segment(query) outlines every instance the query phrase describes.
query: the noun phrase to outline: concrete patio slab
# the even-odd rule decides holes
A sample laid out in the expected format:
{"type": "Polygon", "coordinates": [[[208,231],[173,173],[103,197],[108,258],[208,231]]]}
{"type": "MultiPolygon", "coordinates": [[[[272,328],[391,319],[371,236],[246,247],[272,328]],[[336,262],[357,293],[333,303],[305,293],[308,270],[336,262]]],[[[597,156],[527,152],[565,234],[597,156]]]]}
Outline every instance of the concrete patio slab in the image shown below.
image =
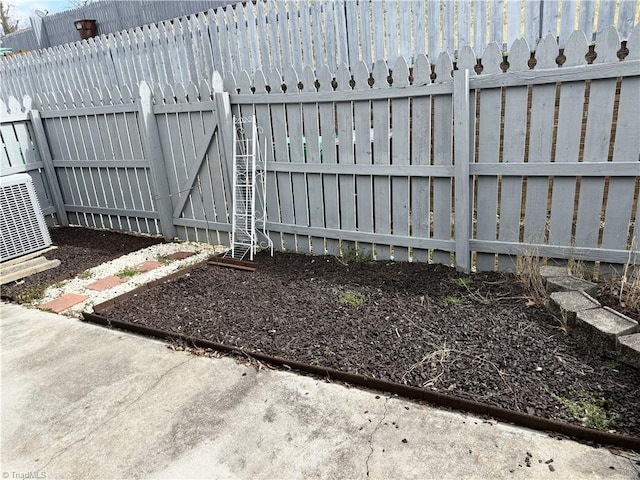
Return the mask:
{"type": "Polygon", "coordinates": [[[443,479],[464,478],[521,479],[599,478],[616,479],[637,478],[635,462],[610,452],[534,431],[445,410],[383,394],[330,383],[317,378],[242,364],[231,358],[208,358],[170,349],[163,343],[17,305],[0,304],[2,408],[1,468],[11,479],[24,472],[44,473],[47,479],[66,478],[228,478],[232,479],[345,478],[443,479]]]}

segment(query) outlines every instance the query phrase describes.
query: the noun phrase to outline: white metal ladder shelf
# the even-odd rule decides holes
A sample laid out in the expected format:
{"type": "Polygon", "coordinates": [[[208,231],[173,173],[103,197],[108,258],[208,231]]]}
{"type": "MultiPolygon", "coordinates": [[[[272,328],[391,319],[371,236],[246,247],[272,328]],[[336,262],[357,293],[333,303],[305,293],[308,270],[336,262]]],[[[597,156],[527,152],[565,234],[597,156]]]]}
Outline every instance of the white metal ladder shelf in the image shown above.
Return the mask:
{"type": "Polygon", "coordinates": [[[233,165],[233,186],[231,247],[223,257],[242,261],[249,252],[249,260],[253,260],[258,248],[264,246],[270,249],[273,255],[273,245],[266,231],[266,185],[265,181],[266,169],[266,162],[258,147],[258,128],[255,121],[255,116],[249,117],[234,118],[233,139],[234,150],[233,165]],[[257,203],[260,211],[255,211],[257,203]],[[263,243],[259,241],[259,236],[263,238],[263,243]]]}

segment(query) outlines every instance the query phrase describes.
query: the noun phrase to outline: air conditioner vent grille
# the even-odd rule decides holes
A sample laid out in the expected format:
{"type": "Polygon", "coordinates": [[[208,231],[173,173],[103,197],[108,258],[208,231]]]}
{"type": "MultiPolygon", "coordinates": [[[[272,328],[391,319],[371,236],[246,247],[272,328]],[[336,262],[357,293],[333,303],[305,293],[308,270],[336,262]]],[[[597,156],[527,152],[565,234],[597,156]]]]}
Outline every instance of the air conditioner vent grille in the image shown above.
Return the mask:
{"type": "Polygon", "coordinates": [[[5,176],[0,179],[0,261],[2,262],[46,248],[51,245],[51,239],[30,176],[26,174],[5,176]]]}

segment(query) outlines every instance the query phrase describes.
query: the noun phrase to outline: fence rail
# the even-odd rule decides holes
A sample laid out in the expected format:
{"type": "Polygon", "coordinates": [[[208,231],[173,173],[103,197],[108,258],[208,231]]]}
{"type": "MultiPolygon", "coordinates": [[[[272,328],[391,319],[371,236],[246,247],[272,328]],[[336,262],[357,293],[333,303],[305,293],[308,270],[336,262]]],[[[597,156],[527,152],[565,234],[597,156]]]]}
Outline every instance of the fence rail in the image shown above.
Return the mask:
{"type": "MultiPolygon", "coordinates": [[[[260,145],[266,145],[267,227],[277,249],[317,254],[337,254],[351,248],[379,259],[427,261],[483,270],[513,270],[515,255],[529,254],[615,264],[640,263],[637,222],[640,187],[640,139],[637,107],[640,103],[640,28],[635,28],[625,45],[629,53],[620,61],[621,38],[613,27],[597,37],[594,64],[587,64],[589,44],[584,32],[574,32],[565,44],[562,67],[558,65],[559,46],[552,34],[542,39],[535,52],[535,68],[530,69],[531,49],[524,38],[513,43],[505,73],[501,46],[491,42],[484,51],[481,73],[474,72],[478,61],[472,49],[460,50],[455,72],[451,56],[443,51],[432,66],[426,54],[416,56],[412,70],[402,56],[392,65],[378,60],[370,71],[365,61],[333,72],[325,65],[316,73],[311,69],[229,74],[223,79],[215,73],[212,83],[141,86],[142,101],[128,87],[38,95],[30,109],[41,119],[54,173],[41,182],[53,192],[58,184],[71,223],[152,233],[173,232],[183,239],[229,244],[230,221],[231,115],[256,117],[260,145]]],[[[3,110],[1,131],[10,166],[43,162],[35,153],[27,163],[22,140],[12,134],[23,121],[24,108],[14,98],[3,110]]]]}
{"type": "MultiPolygon", "coordinates": [[[[617,26],[621,39],[626,40],[640,14],[637,0],[596,1],[546,0],[433,0],[428,2],[401,0],[378,0],[374,1],[334,0],[263,1],[240,3],[170,20],[157,21],[179,5],[192,9],[208,2],[140,2],[97,2],[89,7],[115,15],[128,25],[144,25],[91,39],[10,57],[0,62],[1,97],[5,99],[44,92],[107,87],[114,85],[135,89],[141,80],[150,83],[196,83],[217,71],[239,75],[245,70],[252,75],[257,71],[285,70],[291,66],[300,73],[307,66],[317,72],[325,64],[334,73],[341,64],[352,66],[362,60],[370,70],[379,59],[392,65],[402,56],[411,66],[419,55],[426,54],[433,64],[443,50],[456,58],[463,45],[470,45],[477,57],[482,57],[487,44],[495,41],[504,50],[522,36],[534,50],[540,39],[550,34],[556,37],[562,49],[575,29],[582,30],[590,42],[612,24],[617,26]],[[153,9],[159,10],[149,17],[144,16],[153,9]]],[[[43,32],[49,30],[51,35],[60,18],[68,29],[78,12],[45,17],[43,32]]],[[[115,26],[100,17],[103,31],[112,30],[115,26]]]]}

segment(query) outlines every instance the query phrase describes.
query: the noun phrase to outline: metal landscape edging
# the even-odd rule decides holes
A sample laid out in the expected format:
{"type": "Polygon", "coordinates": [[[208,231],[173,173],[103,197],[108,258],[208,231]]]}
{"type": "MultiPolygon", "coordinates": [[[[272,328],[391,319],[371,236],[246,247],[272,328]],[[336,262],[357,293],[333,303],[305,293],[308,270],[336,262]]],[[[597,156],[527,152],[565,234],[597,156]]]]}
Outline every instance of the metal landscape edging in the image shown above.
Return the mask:
{"type": "Polygon", "coordinates": [[[433,391],[358,374],[341,371],[333,368],[314,365],[244,349],[190,336],[127,322],[108,319],[102,314],[115,305],[168,281],[184,276],[196,267],[208,263],[204,261],[144,285],[100,304],[94,305],[94,313],[83,312],[83,321],[99,325],[118,329],[163,340],[180,340],[190,346],[208,349],[239,356],[244,358],[248,357],[271,364],[351,384],[401,396],[409,399],[425,401],[433,405],[445,407],[478,415],[485,415],[520,426],[540,431],[557,433],[582,440],[595,442],[599,444],[619,447],[640,452],[640,437],[635,437],[604,432],[533,415],[518,412],[476,401],[447,395],[433,391]]]}

